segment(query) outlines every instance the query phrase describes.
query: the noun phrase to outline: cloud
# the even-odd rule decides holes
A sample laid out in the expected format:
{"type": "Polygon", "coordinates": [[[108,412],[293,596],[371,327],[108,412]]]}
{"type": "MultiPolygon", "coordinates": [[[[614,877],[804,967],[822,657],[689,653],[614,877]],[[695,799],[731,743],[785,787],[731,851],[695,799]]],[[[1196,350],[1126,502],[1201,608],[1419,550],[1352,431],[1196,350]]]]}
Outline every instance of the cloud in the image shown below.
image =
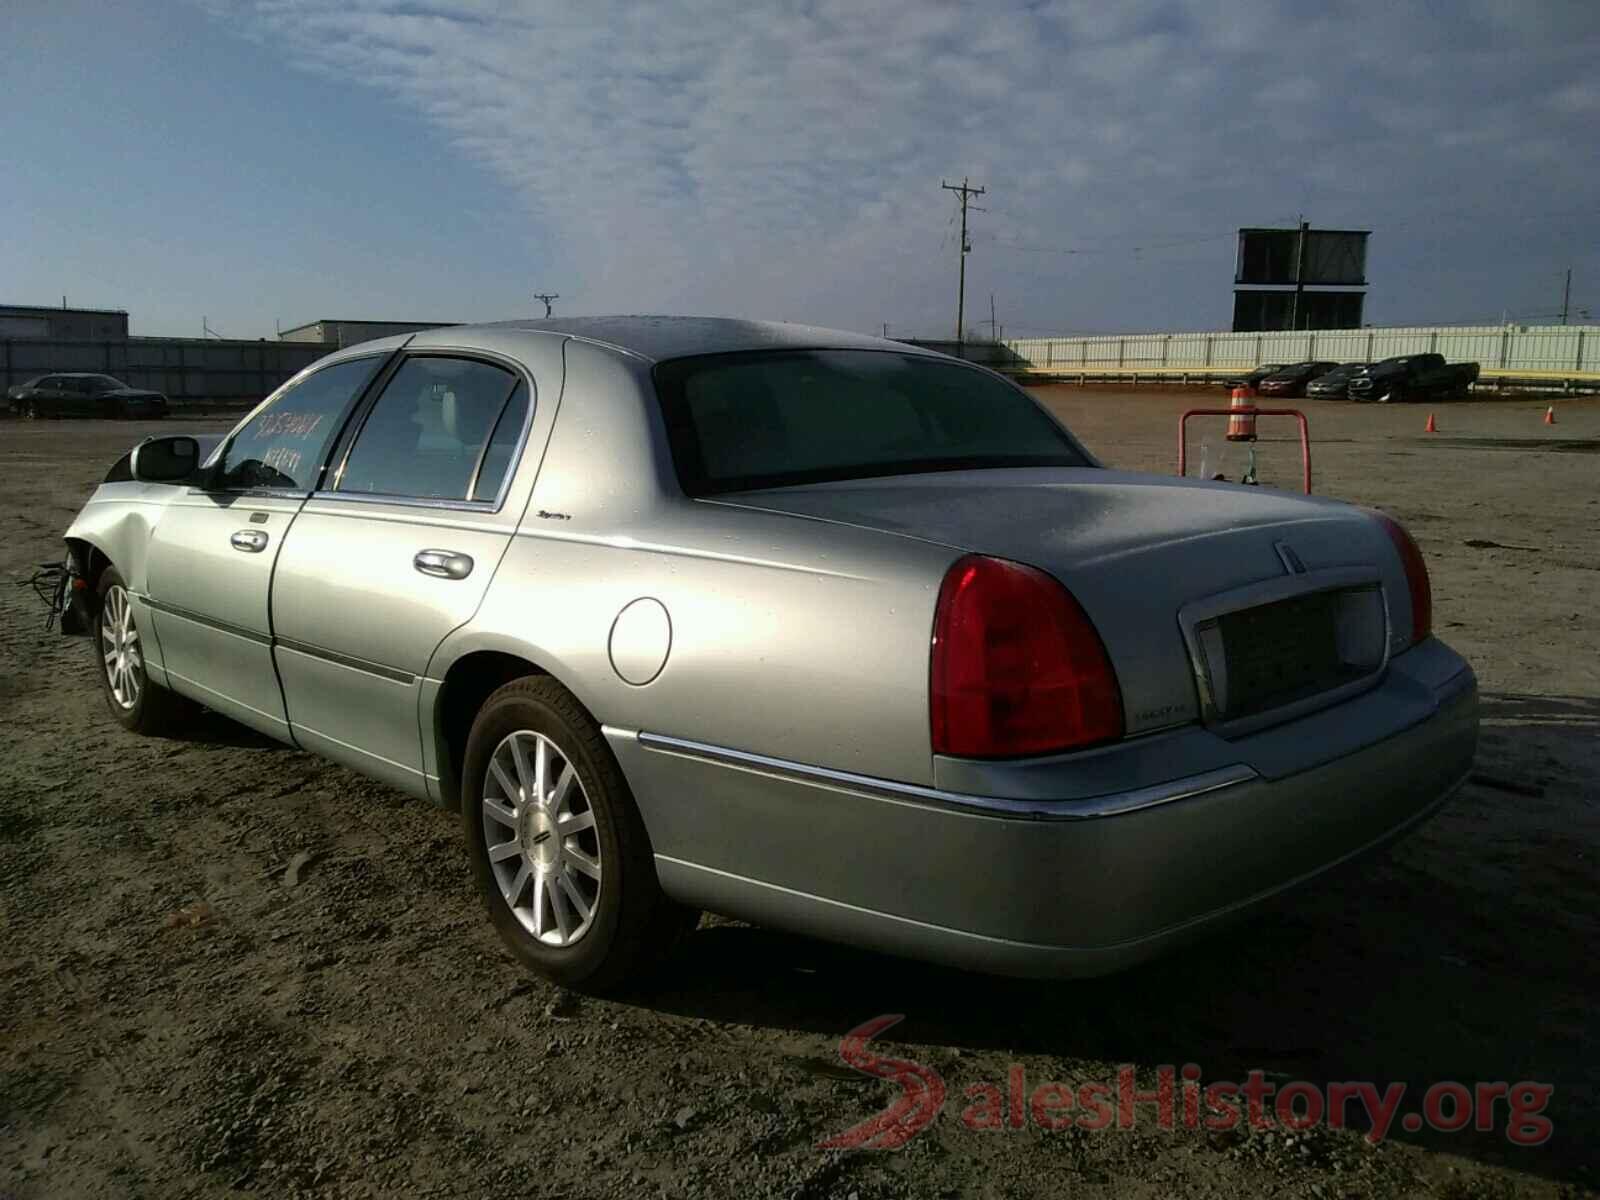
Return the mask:
{"type": "MultiPolygon", "coordinates": [[[[1507,162],[1538,168],[1538,192],[1594,195],[1593,88],[1583,75],[1596,47],[1596,20],[1569,5],[1475,3],[1444,19],[1434,5],[1109,2],[1098,0],[976,6],[909,0],[818,0],[774,7],[720,0],[515,5],[476,0],[209,0],[213,15],[308,69],[382,93],[446,133],[461,153],[513,188],[551,257],[540,269],[578,309],[734,312],[872,328],[881,320],[931,333],[950,327],[956,259],[952,199],[939,182],[968,175],[989,188],[974,222],[969,301],[995,290],[1017,328],[1217,326],[1231,311],[1232,228],[1307,215],[1320,224],[1400,229],[1453,210],[1485,214],[1460,226],[1463,254],[1494,258],[1493,220],[1529,204],[1497,178],[1507,162]]],[[[1385,274],[1382,240],[1373,245],[1374,307],[1400,319],[1445,317],[1432,298],[1444,281],[1419,269],[1385,274]]]]}

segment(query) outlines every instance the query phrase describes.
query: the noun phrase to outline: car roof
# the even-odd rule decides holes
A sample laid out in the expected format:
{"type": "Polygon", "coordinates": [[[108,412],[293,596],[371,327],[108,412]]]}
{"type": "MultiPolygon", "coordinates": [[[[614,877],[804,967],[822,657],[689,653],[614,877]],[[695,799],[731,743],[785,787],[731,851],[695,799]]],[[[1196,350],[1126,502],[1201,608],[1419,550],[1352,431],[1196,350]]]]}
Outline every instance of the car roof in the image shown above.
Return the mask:
{"type": "Polygon", "coordinates": [[[409,345],[417,349],[434,343],[459,345],[469,342],[475,332],[503,334],[520,331],[577,338],[655,362],[691,356],[747,351],[810,348],[886,350],[937,357],[936,353],[906,343],[810,325],[716,317],[638,315],[634,316],[601,316],[512,321],[425,331],[416,335],[409,345]]]}

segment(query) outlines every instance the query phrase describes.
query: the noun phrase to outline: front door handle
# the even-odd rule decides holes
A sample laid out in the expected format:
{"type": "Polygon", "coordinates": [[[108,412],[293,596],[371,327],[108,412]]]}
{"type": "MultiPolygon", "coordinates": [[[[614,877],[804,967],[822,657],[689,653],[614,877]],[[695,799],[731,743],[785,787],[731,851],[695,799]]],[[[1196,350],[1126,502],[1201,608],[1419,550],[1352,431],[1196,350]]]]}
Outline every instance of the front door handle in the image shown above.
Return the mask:
{"type": "Polygon", "coordinates": [[[470,556],[452,551],[435,549],[427,549],[418,552],[415,556],[413,562],[415,569],[421,573],[436,577],[452,579],[463,579],[469,575],[475,563],[470,556]]]}
{"type": "Polygon", "coordinates": [[[268,534],[260,530],[241,530],[232,534],[230,538],[231,545],[237,550],[250,553],[258,553],[265,549],[268,543],[268,534]]]}

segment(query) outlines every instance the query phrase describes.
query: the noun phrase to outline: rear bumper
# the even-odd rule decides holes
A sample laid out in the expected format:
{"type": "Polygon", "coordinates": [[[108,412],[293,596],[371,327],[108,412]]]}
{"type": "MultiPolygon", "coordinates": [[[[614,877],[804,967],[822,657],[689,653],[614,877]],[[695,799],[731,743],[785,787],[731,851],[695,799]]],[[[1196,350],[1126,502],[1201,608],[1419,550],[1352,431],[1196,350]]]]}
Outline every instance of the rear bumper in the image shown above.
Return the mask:
{"type": "Polygon", "coordinates": [[[1394,660],[1383,684],[1351,702],[1250,737],[1224,743],[1196,727],[1126,743],[1139,757],[1128,767],[1142,786],[1111,792],[1085,786],[1084,778],[1105,780],[1115,754],[1033,765],[1007,783],[1008,764],[943,773],[981,788],[971,793],[870,786],[845,778],[801,778],[775,761],[718,761],[715,749],[614,730],[607,731],[640,802],[668,894],[707,909],[864,947],[993,973],[1037,977],[1086,976],[1122,969],[1247,911],[1405,833],[1436,810],[1464,782],[1476,750],[1477,694],[1471,668],[1440,643],[1430,642],[1394,660]],[[1145,783],[1152,762],[1166,763],[1166,784],[1145,783]],[[1186,759],[1201,770],[1171,777],[1186,759]],[[1206,738],[1223,746],[1198,752],[1206,738]]]}

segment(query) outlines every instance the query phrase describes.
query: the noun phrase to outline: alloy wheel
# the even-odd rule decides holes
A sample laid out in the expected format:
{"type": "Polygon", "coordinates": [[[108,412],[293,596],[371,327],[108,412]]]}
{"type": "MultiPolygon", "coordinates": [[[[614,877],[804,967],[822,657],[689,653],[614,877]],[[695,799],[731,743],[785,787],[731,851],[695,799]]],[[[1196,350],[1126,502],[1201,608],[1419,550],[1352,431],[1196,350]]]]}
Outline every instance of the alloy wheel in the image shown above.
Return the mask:
{"type": "Polygon", "coordinates": [[[142,648],[126,590],[121,585],[114,585],[107,590],[103,599],[100,621],[100,644],[106,676],[113,699],[123,710],[132,710],[138,702],[142,688],[143,676],[142,648]]]}
{"type": "Polygon", "coordinates": [[[571,946],[588,932],[597,911],[603,879],[596,816],[570,757],[545,734],[521,729],[503,738],[490,757],[481,799],[482,823],[488,860],[503,899],[527,931],[544,944],[559,947],[571,946]]]}

